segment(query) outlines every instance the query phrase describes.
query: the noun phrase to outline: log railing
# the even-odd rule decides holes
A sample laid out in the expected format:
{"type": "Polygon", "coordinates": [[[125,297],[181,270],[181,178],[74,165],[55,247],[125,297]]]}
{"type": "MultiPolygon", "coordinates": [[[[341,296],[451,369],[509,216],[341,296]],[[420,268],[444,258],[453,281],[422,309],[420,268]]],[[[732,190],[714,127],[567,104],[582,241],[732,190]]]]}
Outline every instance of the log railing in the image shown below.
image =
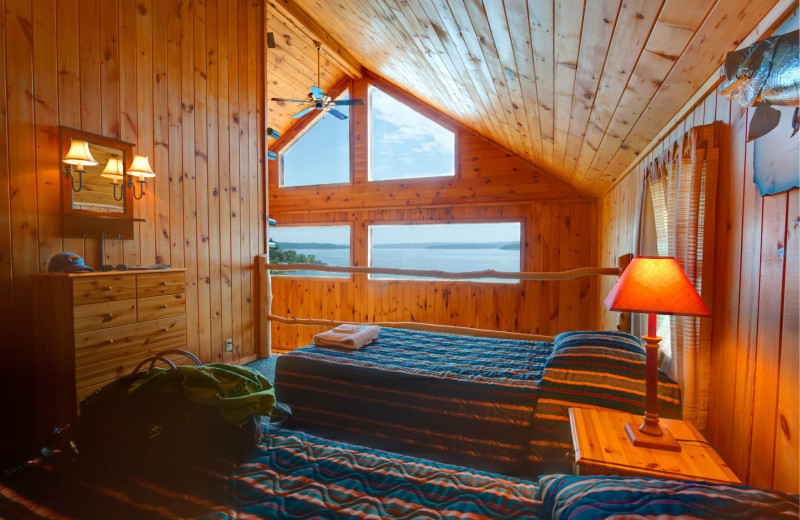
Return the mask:
{"type": "MultiPolygon", "coordinates": [[[[497,279],[550,281],[571,280],[587,276],[619,276],[627,263],[630,254],[620,258],[620,267],[587,267],[558,272],[507,272],[491,270],[464,272],[452,272],[436,270],[423,270],[392,268],[348,266],[334,266],[307,264],[270,264],[266,255],[260,255],[256,258],[259,277],[260,357],[267,357],[271,355],[271,321],[289,325],[322,326],[334,327],[343,324],[367,324],[350,321],[342,321],[319,319],[286,318],[272,314],[272,288],[271,271],[309,271],[360,274],[382,274],[456,280],[484,279],[488,278],[497,279]]],[[[412,322],[377,322],[368,324],[384,327],[399,328],[503,339],[517,339],[535,341],[553,341],[551,336],[489,330],[455,326],[412,322]]]]}

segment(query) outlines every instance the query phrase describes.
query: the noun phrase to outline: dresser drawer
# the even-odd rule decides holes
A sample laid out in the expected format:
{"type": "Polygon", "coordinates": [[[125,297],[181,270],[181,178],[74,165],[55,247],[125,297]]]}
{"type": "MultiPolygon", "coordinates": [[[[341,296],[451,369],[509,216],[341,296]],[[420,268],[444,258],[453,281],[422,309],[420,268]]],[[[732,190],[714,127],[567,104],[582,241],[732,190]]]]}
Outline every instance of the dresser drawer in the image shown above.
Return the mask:
{"type": "Polygon", "coordinates": [[[166,273],[159,273],[137,274],[136,279],[137,286],[136,293],[139,298],[153,296],[169,294],[176,294],[185,292],[185,280],[183,272],[168,272],[166,273]]]}
{"type": "Polygon", "coordinates": [[[73,318],[75,332],[89,331],[130,324],[136,322],[136,299],[78,305],[74,307],[73,318]]]}
{"type": "Polygon", "coordinates": [[[134,276],[127,275],[110,275],[108,276],[95,276],[73,279],[73,305],[78,305],[91,303],[133,299],[136,295],[136,282],[134,276]]]}
{"type": "Polygon", "coordinates": [[[137,314],[139,322],[165,317],[185,314],[185,293],[155,296],[139,299],[137,305],[137,314]]]}
{"type": "Polygon", "coordinates": [[[111,328],[101,331],[93,331],[75,335],[76,389],[81,389],[109,381],[117,377],[130,373],[137,364],[149,356],[165,350],[186,348],[185,337],[186,324],[184,316],[176,316],[144,323],[111,328]]]}

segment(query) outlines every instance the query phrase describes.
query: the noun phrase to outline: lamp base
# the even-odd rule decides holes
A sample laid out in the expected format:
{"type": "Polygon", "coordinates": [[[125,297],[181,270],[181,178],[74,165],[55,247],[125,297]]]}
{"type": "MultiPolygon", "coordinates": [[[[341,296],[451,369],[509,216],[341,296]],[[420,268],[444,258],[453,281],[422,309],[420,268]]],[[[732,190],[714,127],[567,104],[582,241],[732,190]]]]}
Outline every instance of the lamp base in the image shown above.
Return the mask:
{"type": "Polygon", "coordinates": [[[634,446],[680,452],[681,447],[673,436],[666,427],[660,426],[664,434],[660,436],[654,436],[643,433],[639,430],[639,424],[629,423],[625,423],[625,429],[628,437],[634,446]]]}

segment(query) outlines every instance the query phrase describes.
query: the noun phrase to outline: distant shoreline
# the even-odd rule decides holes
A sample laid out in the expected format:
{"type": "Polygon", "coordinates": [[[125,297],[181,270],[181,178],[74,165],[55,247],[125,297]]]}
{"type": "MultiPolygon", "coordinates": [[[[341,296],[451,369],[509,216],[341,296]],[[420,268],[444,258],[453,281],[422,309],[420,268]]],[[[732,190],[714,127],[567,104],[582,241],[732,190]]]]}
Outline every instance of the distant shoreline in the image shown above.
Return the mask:
{"type": "MultiPolygon", "coordinates": [[[[479,243],[406,243],[376,244],[372,247],[379,249],[484,249],[518,250],[521,245],[517,242],[481,242],[479,243]]],[[[290,249],[294,250],[299,249],[308,250],[339,249],[349,249],[349,244],[315,243],[278,242],[278,246],[282,249],[290,249]]]]}

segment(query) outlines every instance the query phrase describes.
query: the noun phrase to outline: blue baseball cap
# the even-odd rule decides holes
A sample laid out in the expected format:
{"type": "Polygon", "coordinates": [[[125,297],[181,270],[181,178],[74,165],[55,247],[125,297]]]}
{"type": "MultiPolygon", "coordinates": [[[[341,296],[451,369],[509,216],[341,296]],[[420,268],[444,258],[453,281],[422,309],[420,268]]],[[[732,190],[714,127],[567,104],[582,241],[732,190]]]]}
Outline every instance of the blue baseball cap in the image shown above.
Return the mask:
{"type": "Polygon", "coordinates": [[[81,257],[76,254],[68,252],[62,252],[53,256],[50,260],[48,266],[48,272],[55,273],[68,273],[93,272],[94,269],[86,265],[81,257]]]}

